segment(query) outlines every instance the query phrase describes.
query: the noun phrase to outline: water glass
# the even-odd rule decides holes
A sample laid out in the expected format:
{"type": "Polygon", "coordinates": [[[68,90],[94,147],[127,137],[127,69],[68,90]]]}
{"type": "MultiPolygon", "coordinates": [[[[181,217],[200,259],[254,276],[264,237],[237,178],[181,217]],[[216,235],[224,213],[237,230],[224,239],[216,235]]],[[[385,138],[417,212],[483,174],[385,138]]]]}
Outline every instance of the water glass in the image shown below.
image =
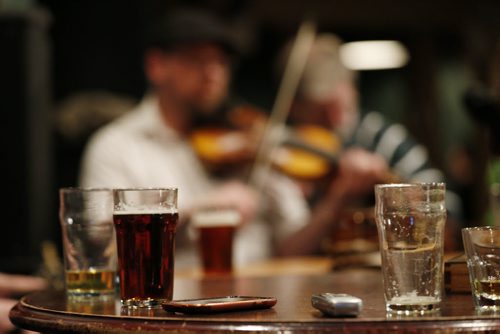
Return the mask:
{"type": "Polygon", "coordinates": [[[443,263],[443,252],[444,230],[446,217],[445,200],[445,183],[424,183],[422,184],[383,184],[375,186],[376,203],[375,208],[375,215],[379,238],[380,249],[382,258],[382,268],[386,309],[389,313],[410,315],[432,312],[439,310],[442,297],[444,268],[443,263]]]}

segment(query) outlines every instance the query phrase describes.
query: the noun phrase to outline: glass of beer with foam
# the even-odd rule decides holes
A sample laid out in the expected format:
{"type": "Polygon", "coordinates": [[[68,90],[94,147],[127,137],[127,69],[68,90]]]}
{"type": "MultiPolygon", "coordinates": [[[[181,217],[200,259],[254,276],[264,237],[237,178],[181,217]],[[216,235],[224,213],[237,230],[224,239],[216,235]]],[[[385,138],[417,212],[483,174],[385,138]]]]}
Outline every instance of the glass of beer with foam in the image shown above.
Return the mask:
{"type": "Polygon", "coordinates": [[[175,235],[178,220],[177,197],[177,188],[134,188],[130,189],[114,189],[114,205],[113,220],[115,225],[118,254],[118,265],[120,280],[120,292],[122,305],[128,307],[153,307],[159,305],[162,300],[171,300],[173,296],[174,252],[175,235]]]}
{"type": "Polygon", "coordinates": [[[232,272],[233,268],[233,243],[236,227],[240,224],[241,220],[240,214],[235,208],[229,207],[210,207],[197,210],[191,217],[191,223],[198,233],[198,247],[204,273],[209,275],[224,274],[228,274],[232,272]]]}

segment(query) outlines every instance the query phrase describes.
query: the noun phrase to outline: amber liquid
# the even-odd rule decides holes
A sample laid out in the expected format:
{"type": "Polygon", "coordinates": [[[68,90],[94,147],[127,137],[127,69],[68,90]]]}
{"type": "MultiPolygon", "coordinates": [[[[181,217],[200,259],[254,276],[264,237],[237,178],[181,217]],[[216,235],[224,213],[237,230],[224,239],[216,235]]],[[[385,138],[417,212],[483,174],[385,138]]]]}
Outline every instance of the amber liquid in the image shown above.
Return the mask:
{"type": "Polygon", "coordinates": [[[204,272],[208,274],[217,274],[230,273],[232,270],[232,245],[235,228],[234,226],[219,226],[215,227],[203,227],[199,228],[200,238],[200,251],[203,264],[204,272]]]}
{"type": "Polygon", "coordinates": [[[114,287],[115,277],[115,271],[103,270],[91,270],[83,271],[80,270],[76,271],[66,271],[66,282],[67,292],[69,296],[92,296],[113,295],[115,291],[114,287]]]}
{"type": "Polygon", "coordinates": [[[143,214],[115,214],[113,218],[116,230],[121,296],[123,304],[134,304],[134,301],[149,300],[171,300],[173,295],[174,247],[175,232],[178,219],[178,213],[168,213],[152,214],[147,213],[143,214]]]}
{"type": "Polygon", "coordinates": [[[500,309],[500,280],[474,280],[474,293],[479,307],[496,308],[500,309]]]}

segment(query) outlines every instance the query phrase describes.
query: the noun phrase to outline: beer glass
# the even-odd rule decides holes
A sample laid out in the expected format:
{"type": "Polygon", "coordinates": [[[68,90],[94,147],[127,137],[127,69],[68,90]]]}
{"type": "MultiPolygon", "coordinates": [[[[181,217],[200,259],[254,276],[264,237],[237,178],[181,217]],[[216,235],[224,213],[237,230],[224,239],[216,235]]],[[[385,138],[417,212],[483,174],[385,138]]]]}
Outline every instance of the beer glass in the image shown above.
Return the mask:
{"type": "Polygon", "coordinates": [[[388,313],[407,315],[431,312],[439,310],[442,298],[443,278],[443,253],[444,227],[446,218],[445,197],[445,183],[422,183],[420,184],[383,184],[375,186],[376,203],[375,208],[375,215],[379,237],[379,241],[382,260],[382,268],[386,309],[388,313]]]}
{"type": "Polygon", "coordinates": [[[121,301],[124,306],[137,307],[152,307],[157,305],[163,300],[171,300],[173,295],[174,249],[175,234],[178,219],[177,202],[177,188],[141,188],[139,189],[114,189],[114,206],[113,219],[115,226],[117,238],[121,301]]]}
{"type": "Polygon", "coordinates": [[[197,210],[191,217],[191,223],[198,233],[198,245],[200,257],[202,261],[203,269],[204,273],[209,275],[218,274],[228,274],[232,272],[233,260],[233,241],[236,228],[240,223],[241,217],[239,213],[235,208],[227,207],[211,207],[197,210]]]}
{"type": "Polygon", "coordinates": [[[500,311],[500,227],[486,227],[474,227],[462,229],[463,242],[467,260],[467,264],[475,308],[480,311],[500,311]]]}
{"type": "Polygon", "coordinates": [[[116,251],[115,234],[112,221],[113,207],[113,195],[111,189],[60,188],[59,193],[59,215],[62,233],[65,270],[66,291],[69,298],[101,297],[114,296],[115,292],[116,260],[116,251]]]}

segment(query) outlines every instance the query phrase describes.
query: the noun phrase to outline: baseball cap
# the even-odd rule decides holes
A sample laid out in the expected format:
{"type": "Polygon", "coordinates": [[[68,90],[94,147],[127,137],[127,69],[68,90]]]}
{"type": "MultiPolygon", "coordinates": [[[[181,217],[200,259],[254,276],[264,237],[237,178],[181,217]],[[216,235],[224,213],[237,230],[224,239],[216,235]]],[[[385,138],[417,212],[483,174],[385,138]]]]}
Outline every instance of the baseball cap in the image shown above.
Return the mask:
{"type": "Polygon", "coordinates": [[[230,54],[238,54],[239,52],[237,44],[224,24],[215,16],[208,12],[199,9],[187,8],[183,8],[174,10],[162,16],[151,25],[147,32],[146,43],[146,47],[156,47],[166,50],[170,50],[179,46],[198,43],[209,42],[215,43],[221,46],[224,50],[230,54]]]}

